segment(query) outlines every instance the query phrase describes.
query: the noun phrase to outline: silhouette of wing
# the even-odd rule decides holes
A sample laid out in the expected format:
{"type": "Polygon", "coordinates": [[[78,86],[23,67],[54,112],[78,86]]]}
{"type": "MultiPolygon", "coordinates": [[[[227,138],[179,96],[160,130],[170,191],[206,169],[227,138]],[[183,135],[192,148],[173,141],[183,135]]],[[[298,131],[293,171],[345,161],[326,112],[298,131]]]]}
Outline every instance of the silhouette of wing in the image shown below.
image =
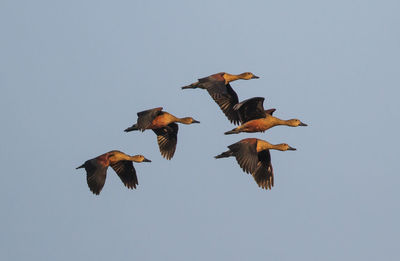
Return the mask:
{"type": "Polygon", "coordinates": [[[159,147],[160,152],[163,157],[169,160],[173,157],[174,154],[176,149],[177,141],[178,126],[176,123],[172,123],[164,127],[152,130],[154,131],[154,132],[157,136],[157,140],[159,147]]]}
{"type": "Polygon", "coordinates": [[[136,185],[138,185],[138,181],[135,168],[134,167],[132,161],[124,160],[122,160],[115,163],[111,164],[110,165],[118,175],[125,186],[131,189],[136,188],[136,185]]]}
{"type": "Polygon", "coordinates": [[[266,113],[263,106],[264,98],[262,97],[256,97],[248,99],[247,99],[239,103],[234,106],[234,110],[238,113],[241,124],[242,124],[251,120],[262,118],[265,118],[266,114],[266,113]]]}
{"type": "Polygon", "coordinates": [[[255,181],[258,185],[260,187],[264,189],[271,189],[274,185],[274,181],[273,168],[272,168],[270,152],[269,150],[263,150],[258,153],[258,160],[257,167],[253,174],[255,181]]]}
{"type": "Polygon", "coordinates": [[[240,167],[247,173],[253,173],[257,167],[258,157],[256,149],[256,143],[246,143],[238,142],[229,146],[228,147],[233,153],[240,167]]]}
{"type": "Polygon", "coordinates": [[[87,160],[84,164],[85,169],[87,173],[87,183],[89,188],[94,194],[99,195],[105,183],[106,177],[107,167],[109,166],[104,165],[99,161],[95,159],[87,160]]]}
{"type": "Polygon", "coordinates": [[[210,82],[204,83],[208,92],[213,99],[218,105],[226,116],[231,122],[235,124],[239,124],[239,117],[237,113],[233,108],[238,102],[238,97],[236,93],[229,84],[225,85],[225,83],[220,81],[214,81],[210,82]]]}

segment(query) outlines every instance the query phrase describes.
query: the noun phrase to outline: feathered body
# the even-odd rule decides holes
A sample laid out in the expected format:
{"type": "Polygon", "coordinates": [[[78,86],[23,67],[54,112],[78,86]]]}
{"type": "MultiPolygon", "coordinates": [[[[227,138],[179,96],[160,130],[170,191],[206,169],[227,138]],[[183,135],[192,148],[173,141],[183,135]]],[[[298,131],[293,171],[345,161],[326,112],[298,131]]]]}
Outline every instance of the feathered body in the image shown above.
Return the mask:
{"type": "Polygon", "coordinates": [[[173,157],[176,149],[177,141],[178,126],[177,122],[185,124],[199,123],[199,121],[195,120],[191,117],[178,118],[168,112],[162,111],[163,107],[160,107],[148,110],[137,113],[138,118],[137,123],[128,128],[123,131],[128,132],[136,130],[144,131],[147,129],[151,129],[157,136],[157,140],[159,147],[161,155],[165,158],[169,160],[173,157]]]}
{"type": "Polygon", "coordinates": [[[235,105],[234,109],[239,116],[240,121],[242,125],[239,126],[225,133],[226,135],[231,134],[236,134],[242,132],[263,132],[275,126],[284,125],[293,127],[302,126],[308,126],[297,119],[283,120],[273,116],[275,109],[264,110],[263,104],[264,98],[260,97],[256,97],[244,101],[235,105]]]}
{"type": "Polygon", "coordinates": [[[138,181],[135,168],[133,166],[132,162],[152,162],[141,155],[131,156],[117,150],[113,150],[92,159],[86,161],[85,163],[75,169],[85,168],[87,175],[87,183],[90,189],[94,194],[99,195],[105,183],[107,170],[110,165],[120,178],[125,186],[131,189],[136,188],[138,181]]]}
{"type": "Polygon", "coordinates": [[[240,79],[247,80],[260,78],[249,72],[244,73],[237,75],[230,74],[223,72],[215,74],[197,80],[199,81],[186,86],[182,87],[182,89],[194,89],[198,88],[202,89],[206,89],[210,95],[220,108],[226,116],[232,123],[237,124],[240,122],[239,117],[233,108],[239,101],[236,93],[230,85],[230,82],[240,79]]]}
{"type": "Polygon", "coordinates": [[[252,175],[259,187],[266,189],[271,189],[274,184],[274,180],[273,169],[271,161],[270,149],[273,149],[282,151],[291,150],[296,150],[285,143],[274,145],[264,140],[253,138],[247,138],[228,146],[229,150],[218,155],[214,157],[216,158],[235,157],[239,165],[243,170],[243,171],[252,175]]]}

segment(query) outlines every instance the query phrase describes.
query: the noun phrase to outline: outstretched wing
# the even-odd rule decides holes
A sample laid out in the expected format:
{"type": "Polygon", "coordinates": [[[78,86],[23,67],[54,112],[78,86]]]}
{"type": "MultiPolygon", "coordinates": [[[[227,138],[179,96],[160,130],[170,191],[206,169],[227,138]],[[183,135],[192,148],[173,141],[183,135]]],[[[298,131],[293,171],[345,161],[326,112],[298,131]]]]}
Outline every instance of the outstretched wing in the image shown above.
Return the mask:
{"type": "Polygon", "coordinates": [[[162,107],[157,107],[159,108],[156,108],[139,112],[136,114],[138,115],[137,126],[139,130],[143,131],[152,124],[152,122],[158,115],[162,114],[162,107]]]}
{"type": "Polygon", "coordinates": [[[256,170],[252,173],[256,183],[258,184],[258,186],[264,189],[271,189],[274,185],[274,179],[273,170],[271,162],[271,158],[269,150],[264,150],[258,153],[258,157],[259,161],[258,161],[256,170]]]}
{"type": "Polygon", "coordinates": [[[178,126],[176,123],[172,123],[164,127],[156,129],[152,129],[157,136],[157,140],[159,147],[160,152],[163,157],[169,160],[173,157],[174,154],[176,149],[177,141],[178,126]]]}
{"type": "Polygon", "coordinates": [[[106,177],[107,167],[97,160],[96,159],[92,159],[85,162],[84,166],[87,173],[87,183],[89,188],[94,194],[99,195],[105,183],[106,177]]]}
{"type": "Polygon", "coordinates": [[[211,82],[204,83],[204,85],[210,95],[213,99],[218,105],[226,116],[231,122],[235,124],[239,124],[239,117],[237,113],[233,108],[238,102],[238,97],[236,93],[229,84],[225,85],[225,83],[221,81],[209,81],[211,82]]]}
{"type": "Polygon", "coordinates": [[[257,167],[258,157],[256,149],[256,143],[248,143],[238,142],[229,146],[228,147],[233,153],[240,167],[247,173],[253,173],[256,169],[257,167]]]}
{"type": "Polygon", "coordinates": [[[137,184],[138,186],[138,181],[135,168],[134,167],[132,161],[124,160],[122,160],[115,163],[111,164],[110,165],[118,175],[125,186],[131,189],[136,188],[137,184]]]}
{"type": "Polygon", "coordinates": [[[241,124],[242,124],[251,120],[262,118],[266,118],[266,113],[263,106],[264,98],[262,97],[256,97],[248,99],[247,99],[237,104],[233,107],[235,111],[237,111],[239,118],[241,124]]]}

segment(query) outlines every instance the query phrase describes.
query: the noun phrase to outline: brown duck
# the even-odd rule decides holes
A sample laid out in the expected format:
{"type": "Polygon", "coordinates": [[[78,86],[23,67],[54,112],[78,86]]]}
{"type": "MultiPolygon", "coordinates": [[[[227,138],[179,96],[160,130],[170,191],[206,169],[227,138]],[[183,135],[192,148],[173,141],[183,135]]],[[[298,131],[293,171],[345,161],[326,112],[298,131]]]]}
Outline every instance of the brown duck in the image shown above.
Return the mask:
{"type": "Polygon", "coordinates": [[[258,79],[259,77],[250,72],[246,72],[238,75],[234,75],[223,72],[204,77],[205,78],[198,79],[198,81],[187,86],[182,87],[182,89],[194,89],[198,88],[202,89],[206,89],[215,102],[216,102],[226,116],[231,122],[235,124],[239,124],[239,119],[237,114],[232,107],[239,102],[238,97],[236,93],[230,85],[230,82],[240,79],[246,80],[253,79],[258,79]]]}
{"type": "Polygon", "coordinates": [[[235,128],[230,131],[225,132],[226,135],[231,134],[236,134],[242,132],[263,132],[275,126],[284,125],[293,127],[302,126],[306,126],[308,125],[297,119],[282,120],[272,115],[276,109],[264,110],[263,104],[264,98],[260,97],[256,97],[244,101],[235,105],[233,109],[237,112],[240,121],[242,125],[235,128]]]}
{"type": "Polygon", "coordinates": [[[103,154],[95,158],[86,161],[85,163],[75,169],[85,168],[87,175],[87,183],[90,189],[94,194],[99,195],[105,183],[107,170],[110,165],[118,175],[125,186],[131,189],[136,188],[138,181],[135,169],[132,162],[152,162],[141,155],[130,156],[120,151],[114,150],[103,154]]]}
{"type": "Polygon", "coordinates": [[[271,158],[269,150],[272,149],[283,151],[292,150],[297,150],[291,147],[287,144],[284,143],[275,145],[263,140],[254,138],[247,138],[228,146],[229,150],[220,154],[220,155],[215,156],[216,159],[234,156],[236,159],[239,165],[243,170],[243,171],[252,175],[259,187],[266,189],[271,189],[274,185],[274,181],[273,168],[271,162],[271,158]]]}
{"type": "Polygon", "coordinates": [[[137,113],[138,118],[137,123],[128,128],[123,131],[128,132],[138,130],[143,131],[147,129],[152,129],[157,136],[158,145],[162,156],[169,160],[173,157],[176,149],[178,128],[177,122],[187,124],[200,123],[199,121],[195,120],[191,117],[178,118],[168,112],[162,111],[162,107],[147,110],[137,113]]]}

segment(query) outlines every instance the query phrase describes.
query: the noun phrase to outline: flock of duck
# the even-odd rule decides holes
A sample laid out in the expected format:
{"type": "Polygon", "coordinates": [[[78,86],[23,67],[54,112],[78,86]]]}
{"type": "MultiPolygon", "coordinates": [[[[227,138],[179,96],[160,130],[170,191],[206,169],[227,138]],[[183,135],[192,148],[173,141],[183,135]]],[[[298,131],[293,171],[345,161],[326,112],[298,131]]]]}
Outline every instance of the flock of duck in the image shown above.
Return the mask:
{"type": "MultiPolygon", "coordinates": [[[[236,92],[232,89],[230,82],[240,79],[247,80],[260,78],[249,72],[236,75],[221,72],[201,79],[189,85],[182,87],[182,89],[205,89],[222,110],[231,123],[239,126],[224,133],[226,135],[244,132],[252,133],[257,132],[263,132],[277,125],[284,125],[293,127],[308,126],[297,119],[283,120],[273,116],[275,109],[265,110],[263,106],[264,97],[255,97],[239,102],[236,92]]],[[[255,138],[245,138],[227,147],[230,149],[214,157],[218,159],[234,156],[243,171],[252,175],[258,186],[264,189],[271,189],[274,184],[274,178],[271,160],[270,149],[284,151],[296,149],[285,143],[275,145],[263,140],[255,138]]],[[[87,183],[91,191],[96,195],[100,194],[105,183],[107,170],[109,166],[116,172],[125,186],[131,189],[136,188],[138,181],[133,162],[152,162],[142,155],[131,156],[119,151],[113,150],[87,161],[76,169],[85,168],[87,175],[87,183]]],[[[177,143],[178,123],[186,124],[201,123],[191,117],[179,118],[163,110],[162,106],[137,113],[138,118],[136,123],[123,131],[127,132],[151,130],[156,134],[160,152],[163,157],[169,160],[174,156],[177,143]]]]}

